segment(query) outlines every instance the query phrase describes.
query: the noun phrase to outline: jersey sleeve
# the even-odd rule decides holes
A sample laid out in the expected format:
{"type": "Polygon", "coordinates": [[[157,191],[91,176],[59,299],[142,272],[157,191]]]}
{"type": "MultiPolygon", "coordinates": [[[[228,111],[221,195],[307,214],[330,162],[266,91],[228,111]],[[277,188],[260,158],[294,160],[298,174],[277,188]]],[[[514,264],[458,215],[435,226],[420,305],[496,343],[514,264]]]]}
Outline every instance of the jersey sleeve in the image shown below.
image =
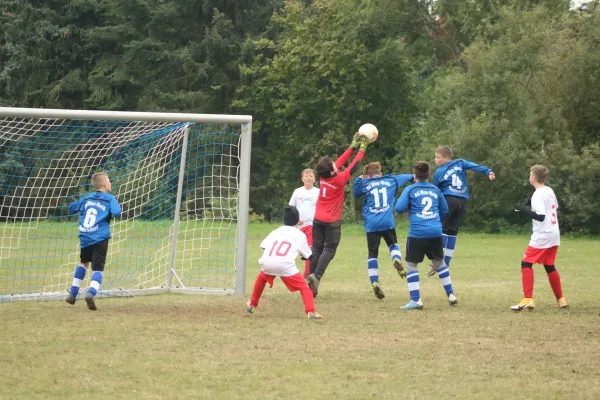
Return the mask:
{"type": "Polygon", "coordinates": [[[111,216],[113,216],[117,217],[121,215],[122,209],[116,198],[117,197],[112,196],[110,200],[110,212],[111,216]]]}
{"type": "Polygon", "coordinates": [[[409,189],[405,188],[402,192],[399,198],[396,203],[395,208],[395,210],[399,215],[408,209],[409,201],[409,189]]]}
{"type": "Polygon", "coordinates": [[[73,202],[68,206],[68,210],[69,214],[74,214],[78,212],[80,208],[81,203],[83,199],[83,198],[75,202],[73,202]]]}
{"type": "Polygon", "coordinates": [[[393,177],[396,181],[399,188],[403,186],[408,182],[414,182],[414,175],[412,174],[401,174],[397,175],[392,175],[393,177]]]}
{"type": "Polygon", "coordinates": [[[339,169],[341,169],[349,159],[352,154],[353,150],[352,148],[348,148],[335,162],[336,167],[339,169]]]}
{"type": "MultiPolygon", "coordinates": [[[[359,162],[364,158],[365,152],[358,152],[357,154],[351,163],[344,171],[340,172],[339,172],[337,176],[340,177],[341,183],[343,185],[344,185],[350,180],[351,174],[355,171],[353,171],[358,162],[359,162]]],[[[348,149],[351,150],[353,149],[348,149]]]]}
{"type": "Polygon", "coordinates": [[[483,174],[487,176],[492,170],[486,166],[482,166],[470,161],[464,160],[463,165],[466,170],[472,170],[483,174]]]}
{"type": "Polygon", "coordinates": [[[539,215],[546,215],[545,205],[543,197],[536,191],[533,195],[531,199],[531,211],[532,211],[539,215]]]}
{"type": "Polygon", "coordinates": [[[357,177],[354,182],[353,191],[354,196],[358,198],[359,197],[360,197],[364,194],[362,189],[363,185],[363,178],[357,177]]]}
{"type": "Polygon", "coordinates": [[[296,196],[297,188],[293,193],[289,201],[289,206],[297,207],[296,198],[298,197],[296,196]]]}

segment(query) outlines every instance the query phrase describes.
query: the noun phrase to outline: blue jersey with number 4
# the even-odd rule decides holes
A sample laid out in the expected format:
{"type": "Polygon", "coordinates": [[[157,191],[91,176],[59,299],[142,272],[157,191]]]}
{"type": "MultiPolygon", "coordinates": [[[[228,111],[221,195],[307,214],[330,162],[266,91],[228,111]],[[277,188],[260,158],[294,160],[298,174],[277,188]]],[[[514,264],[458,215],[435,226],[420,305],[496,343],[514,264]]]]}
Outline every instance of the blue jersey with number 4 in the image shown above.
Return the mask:
{"type": "Polygon", "coordinates": [[[442,226],[441,222],[448,214],[448,206],[441,191],[435,186],[428,182],[418,182],[404,189],[400,197],[396,203],[395,209],[397,213],[402,213],[408,210],[410,225],[408,237],[415,238],[434,238],[442,236],[442,226]]]}
{"type": "Polygon", "coordinates": [[[79,200],[70,204],[68,210],[70,214],[80,213],[79,229],[80,247],[84,248],[110,238],[110,229],[109,225],[111,217],[120,215],[122,210],[114,195],[104,192],[94,192],[83,197],[79,200]]]}
{"type": "Polygon", "coordinates": [[[449,195],[469,199],[469,192],[467,183],[466,170],[472,170],[487,175],[492,172],[490,168],[462,159],[454,159],[439,167],[434,174],[434,185],[440,189],[444,195],[449,195]]]}
{"type": "Polygon", "coordinates": [[[398,189],[408,182],[413,180],[413,174],[402,174],[398,175],[387,175],[368,178],[356,178],[353,189],[355,198],[365,195],[363,202],[363,211],[362,213],[366,232],[377,232],[389,230],[395,228],[395,224],[393,208],[398,189]]]}

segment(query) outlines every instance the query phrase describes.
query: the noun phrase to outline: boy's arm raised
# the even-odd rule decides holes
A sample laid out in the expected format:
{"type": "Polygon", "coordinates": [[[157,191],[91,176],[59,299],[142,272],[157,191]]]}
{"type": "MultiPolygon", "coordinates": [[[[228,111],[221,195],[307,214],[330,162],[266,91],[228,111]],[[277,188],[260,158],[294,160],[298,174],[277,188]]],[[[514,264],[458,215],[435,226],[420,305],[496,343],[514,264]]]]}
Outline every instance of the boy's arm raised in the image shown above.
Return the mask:
{"type": "Polygon", "coordinates": [[[495,179],[495,173],[488,167],[479,165],[470,161],[465,160],[464,165],[465,169],[470,170],[472,170],[483,174],[489,177],[490,181],[495,179]]]}

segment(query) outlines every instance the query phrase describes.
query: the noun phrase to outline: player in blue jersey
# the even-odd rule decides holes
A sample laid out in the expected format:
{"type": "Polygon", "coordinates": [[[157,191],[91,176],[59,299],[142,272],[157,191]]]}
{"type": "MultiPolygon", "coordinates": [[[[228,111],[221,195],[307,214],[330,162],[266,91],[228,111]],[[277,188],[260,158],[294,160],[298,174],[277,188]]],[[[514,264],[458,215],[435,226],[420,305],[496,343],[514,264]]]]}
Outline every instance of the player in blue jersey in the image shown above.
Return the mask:
{"type": "MultiPolygon", "coordinates": [[[[434,185],[438,187],[442,192],[449,207],[449,215],[443,223],[443,244],[445,256],[444,259],[445,265],[449,267],[456,246],[457,236],[464,216],[466,212],[466,208],[469,197],[469,192],[467,181],[466,170],[472,170],[484,174],[491,180],[495,180],[495,174],[490,168],[462,159],[452,159],[453,155],[452,149],[447,146],[441,146],[436,149],[435,154],[435,163],[438,167],[434,175],[434,185]]],[[[430,277],[436,273],[436,270],[433,265],[428,274],[430,277]]]]}
{"type": "Polygon", "coordinates": [[[452,287],[449,269],[444,263],[444,256],[442,244],[442,222],[448,213],[448,205],[440,190],[428,181],[430,173],[430,164],[426,161],[419,161],[414,164],[413,169],[415,183],[405,188],[395,206],[396,213],[408,212],[410,224],[406,247],[406,260],[407,280],[411,302],[399,308],[407,310],[422,309],[423,305],[420,294],[419,277],[417,267],[419,263],[423,261],[425,254],[437,269],[440,279],[448,297],[449,304],[454,305],[458,303],[452,287]]]}
{"type": "Polygon", "coordinates": [[[383,299],[385,296],[379,282],[378,269],[378,255],[380,243],[383,237],[390,252],[393,264],[402,279],[406,277],[406,272],[402,264],[402,256],[397,241],[393,208],[398,189],[414,179],[412,174],[388,175],[382,175],[380,162],[371,162],[364,169],[363,175],[355,179],[353,191],[354,196],[358,198],[364,195],[362,212],[367,239],[368,253],[368,273],[376,298],[383,299]]]}
{"type": "Polygon", "coordinates": [[[122,210],[114,195],[110,194],[112,188],[110,180],[106,173],[100,172],[92,175],[91,179],[95,192],[87,195],[69,205],[68,210],[71,214],[80,212],[79,235],[81,251],[80,256],[80,263],[75,269],[73,282],[66,300],[71,305],[75,304],[80,285],[85,276],[91,262],[93,271],[85,299],[89,310],[97,310],[94,299],[101,284],[107,254],[109,237],[111,237],[109,224],[112,217],[120,215],[122,210]]]}

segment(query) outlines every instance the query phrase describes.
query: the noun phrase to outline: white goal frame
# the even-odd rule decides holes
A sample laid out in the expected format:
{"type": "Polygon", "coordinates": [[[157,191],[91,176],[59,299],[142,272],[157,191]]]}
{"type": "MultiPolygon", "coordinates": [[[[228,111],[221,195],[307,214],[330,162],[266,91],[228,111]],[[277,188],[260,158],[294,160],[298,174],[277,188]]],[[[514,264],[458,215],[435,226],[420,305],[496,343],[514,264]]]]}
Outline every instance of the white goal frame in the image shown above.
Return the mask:
{"type": "MultiPolygon", "coordinates": [[[[246,284],[247,235],[248,231],[252,121],[252,115],[232,115],[150,112],[96,111],[84,110],[46,109],[0,107],[0,117],[9,118],[69,119],[90,120],[125,121],[146,121],[165,122],[231,124],[241,125],[241,133],[239,149],[239,187],[237,202],[237,225],[235,237],[235,266],[234,289],[185,288],[172,283],[177,282],[181,283],[174,267],[179,226],[182,194],[184,180],[189,129],[187,127],[183,136],[181,160],[177,190],[167,277],[166,287],[162,287],[143,289],[122,289],[102,290],[98,291],[98,297],[128,297],[136,295],[144,295],[165,293],[210,294],[244,296],[246,284]]],[[[25,300],[63,300],[66,294],[67,286],[63,292],[0,295],[0,303],[25,300]]]]}

